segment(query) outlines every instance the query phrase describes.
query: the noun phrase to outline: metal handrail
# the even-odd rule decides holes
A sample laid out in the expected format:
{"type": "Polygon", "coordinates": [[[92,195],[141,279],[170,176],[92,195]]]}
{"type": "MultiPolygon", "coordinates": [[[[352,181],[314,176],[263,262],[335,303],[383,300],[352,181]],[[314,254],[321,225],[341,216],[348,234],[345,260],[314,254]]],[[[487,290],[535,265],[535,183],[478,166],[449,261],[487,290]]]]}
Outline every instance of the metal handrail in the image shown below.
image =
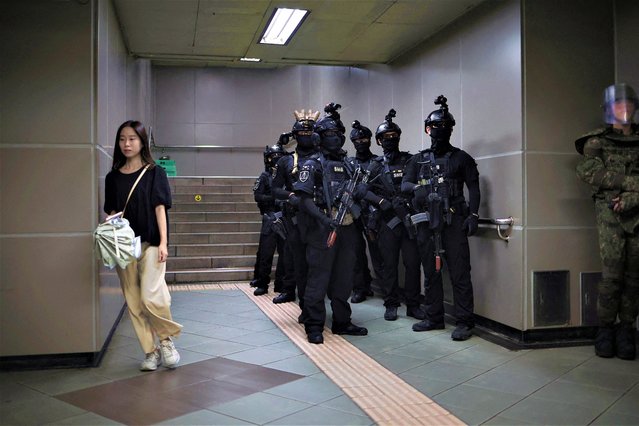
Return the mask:
{"type": "Polygon", "coordinates": [[[265,148],[257,147],[229,146],[215,145],[157,145],[152,138],[150,144],[151,149],[158,150],[163,152],[167,150],[205,150],[222,151],[235,152],[239,151],[248,152],[262,152],[265,148]]]}
{"type": "Polygon", "coordinates": [[[511,215],[507,218],[479,218],[478,222],[482,224],[489,224],[498,226],[496,227],[499,238],[507,242],[509,241],[510,236],[514,223],[514,219],[511,215]],[[502,235],[502,226],[506,226],[506,233],[502,235]]]}

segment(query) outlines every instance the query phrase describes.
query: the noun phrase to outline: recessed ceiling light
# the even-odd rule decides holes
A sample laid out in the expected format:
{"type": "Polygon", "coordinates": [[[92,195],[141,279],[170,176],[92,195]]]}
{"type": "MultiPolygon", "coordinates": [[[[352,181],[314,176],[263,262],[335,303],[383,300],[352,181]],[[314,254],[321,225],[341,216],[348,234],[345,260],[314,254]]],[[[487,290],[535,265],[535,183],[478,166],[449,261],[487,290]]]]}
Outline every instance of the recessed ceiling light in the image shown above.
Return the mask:
{"type": "Polygon", "coordinates": [[[283,45],[287,44],[292,36],[299,27],[309,12],[308,10],[283,8],[276,8],[264,32],[260,41],[261,44],[272,44],[283,45]]]}
{"type": "Polygon", "coordinates": [[[256,58],[244,57],[239,59],[241,60],[239,61],[254,62],[260,62],[261,60],[260,58],[256,58]]]}

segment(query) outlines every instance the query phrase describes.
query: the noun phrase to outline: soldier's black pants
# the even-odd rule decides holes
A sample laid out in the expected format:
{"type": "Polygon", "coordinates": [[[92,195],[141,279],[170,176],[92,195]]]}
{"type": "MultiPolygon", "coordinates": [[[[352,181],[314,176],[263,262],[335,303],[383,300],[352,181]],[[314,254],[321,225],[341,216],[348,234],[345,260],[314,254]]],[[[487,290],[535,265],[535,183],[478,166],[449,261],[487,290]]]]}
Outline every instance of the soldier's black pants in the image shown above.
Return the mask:
{"type": "MultiPolygon", "coordinates": [[[[444,227],[441,237],[446,262],[452,285],[456,320],[458,324],[463,324],[470,327],[474,327],[474,302],[471,275],[470,255],[467,235],[463,232],[462,224],[465,217],[453,214],[451,224],[444,227]]],[[[444,323],[444,298],[442,276],[441,270],[438,274],[435,269],[435,257],[434,253],[435,247],[432,237],[433,233],[428,227],[428,222],[419,223],[417,236],[419,251],[425,274],[425,296],[426,318],[434,323],[444,323]]]]}
{"type": "Polygon", "coordinates": [[[398,269],[400,250],[405,269],[404,294],[405,302],[408,307],[418,307],[420,303],[421,279],[420,262],[416,239],[410,239],[404,225],[400,224],[391,229],[383,222],[378,232],[377,243],[380,248],[383,266],[381,280],[384,302],[385,307],[400,307],[400,292],[398,274],[398,269]]]}
{"type": "Polygon", "coordinates": [[[382,257],[376,240],[371,240],[363,229],[357,227],[356,238],[356,263],[355,263],[353,292],[368,292],[371,288],[372,277],[368,265],[368,258],[366,250],[367,246],[370,254],[373,269],[378,279],[382,278],[382,257]]]}
{"type": "Polygon", "coordinates": [[[284,264],[285,252],[285,240],[280,237],[277,233],[271,231],[265,234],[261,233],[256,258],[255,278],[257,281],[257,287],[267,288],[271,278],[271,274],[274,255],[276,248],[278,253],[278,258],[275,275],[275,287],[278,291],[283,283],[285,272],[284,264]]]}
{"type": "Polygon", "coordinates": [[[307,241],[306,255],[308,266],[308,277],[304,299],[305,328],[307,333],[321,331],[323,330],[326,318],[325,296],[329,296],[332,312],[333,327],[347,326],[351,320],[351,309],[348,300],[352,290],[353,267],[355,262],[355,254],[356,230],[354,225],[338,227],[336,243],[330,248],[326,247],[326,242],[329,234],[328,227],[318,225],[313,227],[309,227],[306,235],[307,241]]]}
{"type": "Polygon", "coordinates": [[[288,216],[283,219],[286,227],[287,237],[285,247],[285,260],[284,267],[285,271],[283,283],[281,291],[283,293],[295,294],[297,288],[300,306],[303,307],[303,300],[304,290],[306,286],[307,273],[306,254],[306,244],[301,241],[299,227],[293,223],[293,219],[288,216]]]}

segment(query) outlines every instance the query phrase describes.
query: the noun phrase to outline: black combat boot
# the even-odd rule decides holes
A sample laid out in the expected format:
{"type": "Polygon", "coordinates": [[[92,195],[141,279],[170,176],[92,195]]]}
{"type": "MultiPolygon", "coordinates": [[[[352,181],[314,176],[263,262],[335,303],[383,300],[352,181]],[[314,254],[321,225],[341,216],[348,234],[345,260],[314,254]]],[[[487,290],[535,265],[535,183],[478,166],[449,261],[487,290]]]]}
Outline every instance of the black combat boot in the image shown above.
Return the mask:
{"type": "Polygon", "coordinates": [[[616,330],[615,339],[615,348],[617,357],[626,360],[634,360],[636,357],[636,344],[635,340],[636,332],[632,324],[619,324],[616,330]]]}
{"type": "Polygon", "coordinates": [[[263,295],[268,293],[268,287],[257,287],[254,291],[253,295],[258,296],[263,295]]]}
{"type": "Polygon", "coordinates": [[[615,330],[613,326],[600,326],[597,332],[597,335],[595,341],[595,352],[597,356],[607,358],[612,358],[615,354],[615,330]]]}
{"type": "Polygon", "coordinates": [[[351,297],[350,302],[353,303],[360,303],[366,300],[367,299],[366,292],[364,291],[355,291],[351,297]]]}

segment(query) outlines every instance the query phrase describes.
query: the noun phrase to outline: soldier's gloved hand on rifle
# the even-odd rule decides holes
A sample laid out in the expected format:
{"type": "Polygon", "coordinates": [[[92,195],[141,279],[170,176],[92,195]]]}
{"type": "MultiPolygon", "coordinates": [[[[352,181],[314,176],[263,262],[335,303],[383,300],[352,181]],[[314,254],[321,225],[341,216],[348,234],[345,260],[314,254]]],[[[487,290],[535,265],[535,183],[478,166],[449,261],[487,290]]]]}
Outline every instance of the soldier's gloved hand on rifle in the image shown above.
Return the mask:
{"type": "Polygon", "coordinates": [[[330,218],[327,216],[323,216],[322,223],[332,231],[333,230],[337,229],[338,225],[338,224],[337,220],[330,218]]]}
{"type": "Polygon", "coordinates": [[[354,189],[352,193],[353,198],[355,201],[359,201],[363,199],[366,195],[368,191],[368,185],[363,183],[359,183],[354,189]]]}
{"type": "Polygon", "coordinates": [[[468,216],[464,221],[462,225],[462,229],[465,233],[467,236],[471,236],[475,234],[477,232],[478,228],[478,217],[477,215],[473,213],[468,216]]]}
{"type": "Polygon", "coordinates": [[[406,202],[404,198],[395,196],[397,197],[393,197],[392,204],[393,207],[398,214],[399,215],[403,218],[407,209],[406,202]]]}
{"type": "Polygon", "coordinates": [[[392,203],[386,199],[384,198],[383,198],[379,201],[378,206],[381,210],[385,212],[392,209],[393,207],[392,203]]]}
{"type": "Polygon", "coordinates": [[[293,194],[291,194],[288,199],[289,204],[293,206],[294,207],[299,208],[300,204],[300,199],[297,195],[293,194]]]}

